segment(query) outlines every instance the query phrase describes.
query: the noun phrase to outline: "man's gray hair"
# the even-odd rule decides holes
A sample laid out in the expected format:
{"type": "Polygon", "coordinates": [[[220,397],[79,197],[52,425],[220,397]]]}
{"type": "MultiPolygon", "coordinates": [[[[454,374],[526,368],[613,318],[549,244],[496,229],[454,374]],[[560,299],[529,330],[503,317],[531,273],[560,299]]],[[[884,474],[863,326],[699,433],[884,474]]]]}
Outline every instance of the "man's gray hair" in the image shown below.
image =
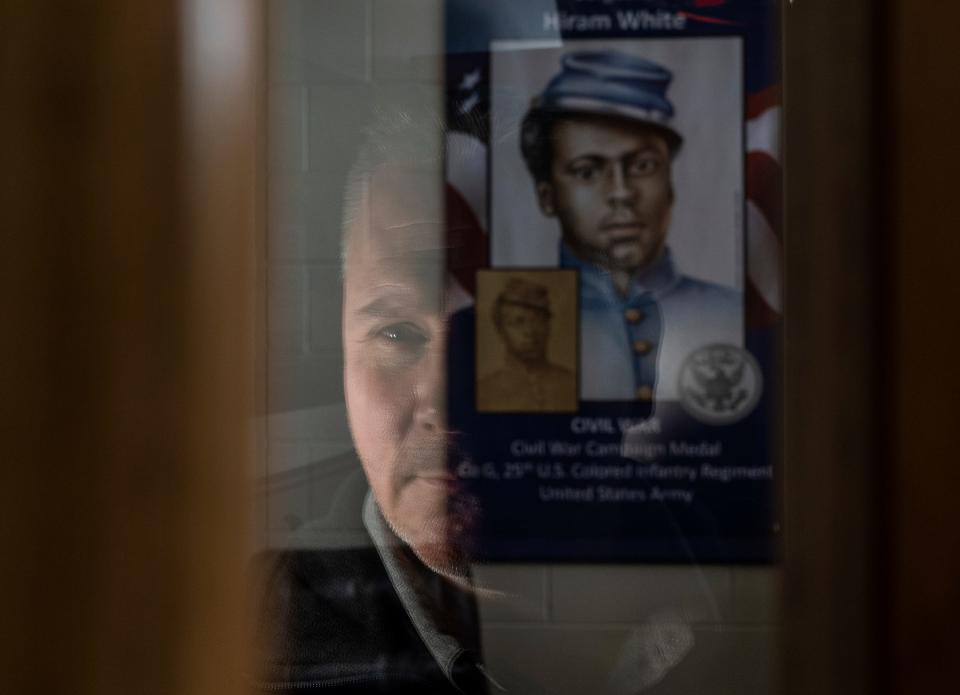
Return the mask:
{"type": "Polygon", "coordinates": [[[402,92],[378,92],[373,97],[374,106],[370,123],[346,179],[343,202],[343,216],[341,232],[341,260],[345,266],[349,231],[368,200],[368,185],[371,175],[381,168],[391,165],[422,172],[424,176],[436,176],[438,191],[442,189],[444,135],[446,126],[442,106],[442,95],[434,88],[406,86],[402,92]]]}

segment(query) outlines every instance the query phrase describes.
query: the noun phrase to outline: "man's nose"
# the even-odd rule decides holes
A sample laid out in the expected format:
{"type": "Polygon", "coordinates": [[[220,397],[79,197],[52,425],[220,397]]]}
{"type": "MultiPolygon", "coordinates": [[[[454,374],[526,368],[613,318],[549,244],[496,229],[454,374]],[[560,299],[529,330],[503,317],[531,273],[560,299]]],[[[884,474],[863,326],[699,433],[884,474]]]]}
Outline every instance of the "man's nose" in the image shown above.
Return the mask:
{"type": "Polygon", "coordinates": [[[608,196],[608,202],[612,205],[620,204],[631,200],[636,193],[628,184],[624,165],[620,164],[616,164],[610,168],[608,196]]]}
{"type": "Polygon", "coordinates": [[[446,375],[446,360],[445,343],[431,347],[421,364],[416,386],[416,407],[415,414],[416,424],[424,429],[432,431],[441,431],[446,429],[447,418],[446,407],[447,392],[446,375]]]}

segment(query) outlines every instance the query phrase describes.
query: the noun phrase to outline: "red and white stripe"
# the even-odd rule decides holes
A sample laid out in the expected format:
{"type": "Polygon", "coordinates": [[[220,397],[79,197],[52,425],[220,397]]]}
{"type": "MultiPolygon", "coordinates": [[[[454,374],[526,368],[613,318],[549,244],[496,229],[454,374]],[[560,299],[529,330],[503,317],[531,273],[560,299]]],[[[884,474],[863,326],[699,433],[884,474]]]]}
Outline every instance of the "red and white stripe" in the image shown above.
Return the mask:
{"type": "Polygon", "coordinates": [[[463,132],[449,131],[446,137],[446,219],[449,249],[448,256],[447,310],[452,313],[473,303],[476,292],[475,270],[488,266],[488,230],[486,210],[487,188],[487,147],[479,138],[463,132]]]}
{"type": "Polygon", "coordinates": [[[782,172],[780,128],[782,111],[780,85],[773,86],[747,97],[746,209],[746,246],[747,250],[746,307],[748,326],[764,326],[775,322],[782,314],[782,172]]]}

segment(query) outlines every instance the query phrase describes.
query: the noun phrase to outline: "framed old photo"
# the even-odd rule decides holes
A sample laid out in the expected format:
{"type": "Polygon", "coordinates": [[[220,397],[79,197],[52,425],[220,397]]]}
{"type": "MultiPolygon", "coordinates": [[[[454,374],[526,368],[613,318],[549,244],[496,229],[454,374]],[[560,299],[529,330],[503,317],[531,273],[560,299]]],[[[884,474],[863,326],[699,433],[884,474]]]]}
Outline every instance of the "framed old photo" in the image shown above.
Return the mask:
{"type": "Polygon", "coordinates": [[[779,27],[773,3],[728,2],[704,7],[690,3],[617,2],[478,3],[448,0],[445,166],[452,300],[458,308],[450,335],[450,421],[462,449],[461,482],[478,503],[476,548],[480,557],[491,560],[598,561],[769,561],[775,557],[779,343],[782,308],[780,258],[780,113],[779,27]],[[527,359],[494,311],[503,294],[520,306],[509,311],[540,331],[536,359],[527,359]],[[533,374],[555,365],[554,380],[576,394],[574,401],[549,395],[533,374]],[[542,279],[567,274],[570,302],[542,279]],[[544,336],[576,346],[571,352],[544,336]]]}

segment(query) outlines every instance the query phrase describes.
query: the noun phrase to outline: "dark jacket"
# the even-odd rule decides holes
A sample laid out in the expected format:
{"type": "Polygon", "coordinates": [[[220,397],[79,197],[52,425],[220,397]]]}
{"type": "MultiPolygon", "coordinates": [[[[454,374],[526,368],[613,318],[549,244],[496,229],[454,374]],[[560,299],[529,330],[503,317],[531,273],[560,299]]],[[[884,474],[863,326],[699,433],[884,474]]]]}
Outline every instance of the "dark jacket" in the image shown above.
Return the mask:
{"type": "Polygon", "coordinates": [[[256,636],[263,664],[257,685],[262,692],[312,693],[486,693],[485,679],[477,668],[479,636],[475,597],[423,566],[408,549],[409,559],[415,564],[444,630],[454,634],[467,650],[454,662],[450,679],[441,669],[414,627],[374,547],[330,550],[271,551],[257,557],[254,564],[255,594],[258,598],[256,636]]]}

